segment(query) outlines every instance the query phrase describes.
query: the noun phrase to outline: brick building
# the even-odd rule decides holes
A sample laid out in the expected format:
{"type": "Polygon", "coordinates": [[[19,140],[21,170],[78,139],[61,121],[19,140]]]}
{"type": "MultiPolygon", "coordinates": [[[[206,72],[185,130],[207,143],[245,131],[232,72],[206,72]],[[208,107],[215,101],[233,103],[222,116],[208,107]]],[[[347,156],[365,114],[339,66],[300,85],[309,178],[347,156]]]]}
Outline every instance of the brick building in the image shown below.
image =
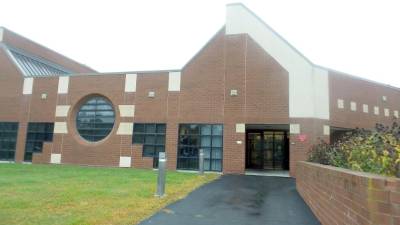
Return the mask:
{"type": "Polygon", "coordinates": [[[198,148],[205,149],[205,169],[227,173],[243,173],[248,169],[263,169],[290,170],[290,175],[295,176],[295,161],[306,159],[308,148],[320,138],[328,139],[336,132],[357,127],[370,128],[377,122],[389,124],[398,116],[400,97],[399,89],[346,74],[316,65],[311,62],[243,5],[231,4],[227,6],[226,23],[196,55],[181,70],[100,73],[4,28],[0,28],[0,161],[5,162],[23,162],[145,168],[157,167],[157,152],[166,151],[168,169],[196,170],[198,166],[198,148]]]}

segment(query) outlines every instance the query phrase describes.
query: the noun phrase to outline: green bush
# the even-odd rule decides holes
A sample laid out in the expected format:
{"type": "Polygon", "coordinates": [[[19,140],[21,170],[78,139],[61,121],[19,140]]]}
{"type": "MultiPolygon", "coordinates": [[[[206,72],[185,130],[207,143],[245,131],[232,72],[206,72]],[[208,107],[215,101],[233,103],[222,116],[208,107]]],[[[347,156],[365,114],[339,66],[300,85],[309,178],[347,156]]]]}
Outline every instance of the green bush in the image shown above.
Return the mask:
{"type": "Polygon", "coordinates": [[[339,167],[346,168],[358,171],[369,172],[389,176],[395,176],[400,177],[399,169],[400,157],[400,127],[395,121],[390,127],[379,124],[376,125],[375,129],[371,130],[358,129],[346,133],[340,140],[335,143],[329,144],[323,141],[316,145],[314,145],[309,153],[309,161],[339,167]]]}

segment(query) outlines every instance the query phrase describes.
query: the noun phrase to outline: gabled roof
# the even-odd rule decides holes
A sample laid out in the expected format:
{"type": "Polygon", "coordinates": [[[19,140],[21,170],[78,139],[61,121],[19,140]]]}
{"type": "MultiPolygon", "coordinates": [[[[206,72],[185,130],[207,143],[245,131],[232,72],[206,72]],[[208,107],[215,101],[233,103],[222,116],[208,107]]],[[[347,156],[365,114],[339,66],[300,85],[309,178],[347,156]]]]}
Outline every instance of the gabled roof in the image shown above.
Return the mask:
{"type": "Polygon", "coordinates": [[[4,47],[10,58],[23,75],[24,76],[55,76],[71,74],[86,73],[96,73],[98,72],[87,66],[73,60],[63,55],[48,48],[33,41],[18,34],[3,27],[0,27],[0,45],[4,47]]]}

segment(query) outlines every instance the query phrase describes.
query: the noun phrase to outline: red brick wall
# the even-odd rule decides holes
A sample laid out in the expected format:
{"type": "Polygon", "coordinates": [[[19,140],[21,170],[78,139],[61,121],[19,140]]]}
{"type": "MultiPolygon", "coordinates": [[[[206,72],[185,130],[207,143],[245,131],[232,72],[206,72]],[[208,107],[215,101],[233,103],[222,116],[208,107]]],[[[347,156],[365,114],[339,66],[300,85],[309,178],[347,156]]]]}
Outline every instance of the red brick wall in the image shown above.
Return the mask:
{"type": "Polygon", "coordinates": [[[355,79],[354,77],[341,73],[331,71],[329,74],[330,102],[330,117],[331,126],[350,128],[360,127],[361,128],[372,128],[377,123],[390,124],[393,120],[393,111],[396,110],[400,111],[400,89],[379,84],[361,79],[355,79]],[[353,101],[357,103],[357,111],[350,111],[350,101],[353,101]],[[339,109],[337,103],[337,99],[343,99],[345,108],[343,109],[339,109]],[[363,113],[362,104],[367,104],[369,108],[369,113],[363,113]],[[390,109],[390,116],[388,117],[384,116],[384,108],[390,109]],[[374,115],[374,106],[378,106],[380,111],[379,115],[374,115]],[[387,101],[382,101],[382,96],[387,96],[387,101]]]}
{"type": "Polygon", "coordinates": [[[305,162],[298,162],[296,182],[297,190],[322,224],[327,225],[359,225],[374,224],[391,225],[400,224],[400,179],[386,177],[323,165],[305,162]]]}

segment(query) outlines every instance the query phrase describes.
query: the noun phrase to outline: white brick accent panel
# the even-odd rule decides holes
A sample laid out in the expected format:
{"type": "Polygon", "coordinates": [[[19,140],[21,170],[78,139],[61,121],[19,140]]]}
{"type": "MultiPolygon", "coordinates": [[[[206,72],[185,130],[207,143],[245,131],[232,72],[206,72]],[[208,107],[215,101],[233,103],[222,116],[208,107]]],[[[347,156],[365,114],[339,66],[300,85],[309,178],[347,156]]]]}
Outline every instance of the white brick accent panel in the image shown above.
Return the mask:
{"type": "Polygon", "coordinates": [[[136,88],[137,74],[126,74],[125,77],[125,92],[136,92],[136,88]]]}
{"type": "Polygon", "coordinates": [[[300,124],[290,124],[290,134],[300,134],[300,124]]]}
{"type": "Polygon", "coordinates": [[[387,118],[388,117],[390,116],[390,112],[388,108],[385,108],[384,110],[384,114],[387,118]]]}
{"type": "Polygon", "coordinates": [[[135,110],[135,106],[133,105],[119,105],[120,116],[123,117],[134,117],[135,110]]]}
{"type": "Polygon", "coordinates": [[[121,122],[117,131],[117,135],[132,135],[133,131],[133,123],[125,122],[121,122]]]}
{"type": "Polygon", "coordinates": [[[367,104],[363,104],[363,111],[364,113],[368,113],[369,111],[368,105],[367,104]]]}
{"type": "Polygon", "coordinates": [[[119,167],[131,167],[131,157],[120,157],[119,167]]]}
{"type": "Polygon", "coordinates": [[[33,83],[34,79],[32,78],[24,78],[23,89],[23,93],[24,95],[28,95],[32,94],[33,87],[33,83]]]}
{"type": "Polygon", "coordinates": [[[379,107],[375,106],[374,109],[374,113],[375,115],[379,115],[379,107]]]}
{"type": "Polygon", "coordinates": [[[351,111],[357,111],[357,103],[352,101],[350,104],[351,111]]]}
{"type": "Polygon", "coordinates": [[[57,134],[66,134],[68,133],[67,124],[66,122],[55,122],[54,127],[54,133],[57,134]]]}
{"type": "Polygon", "coordinates": [[[245,133],[245,124],[243,123],[240,123],[236,124],[236,133],[245,133]]]}
{"type": "Polygon", "coordinates": [[[60,164],[61,162],[61,154],[51,154],[51,156],[50,163],[55,164],[60,164]]]}
{"type": "Polygon", "coordinates": [[[181,76],[181,72],[169,72],[169,76],[168,91],[180,91],[181,76]]]}
{"type": "Polygon", "coordinates": [[[323,128],[323,134],[326,135],[330,135],[330,126],[326,125],[324,125],[323,128]]]}
{"type": "Polygon", "coordinates": [[[59,77],[58,88],[58,94],[66,94],[68,93],[69,85],[69,76],[61,76],[59,77]]]}
{"type": "Polygon", "coordinates": [[[343,109],[344,107],[344,100],[342,99],[338,99],[337,101],[338,107],[339,109],[343,109]]]}
{"type": "Polygon", "coordinates": [[[57,105],[56,108],[56,117],[67,117],[69,109],[70,109],[70,105],[57,105]]]}

